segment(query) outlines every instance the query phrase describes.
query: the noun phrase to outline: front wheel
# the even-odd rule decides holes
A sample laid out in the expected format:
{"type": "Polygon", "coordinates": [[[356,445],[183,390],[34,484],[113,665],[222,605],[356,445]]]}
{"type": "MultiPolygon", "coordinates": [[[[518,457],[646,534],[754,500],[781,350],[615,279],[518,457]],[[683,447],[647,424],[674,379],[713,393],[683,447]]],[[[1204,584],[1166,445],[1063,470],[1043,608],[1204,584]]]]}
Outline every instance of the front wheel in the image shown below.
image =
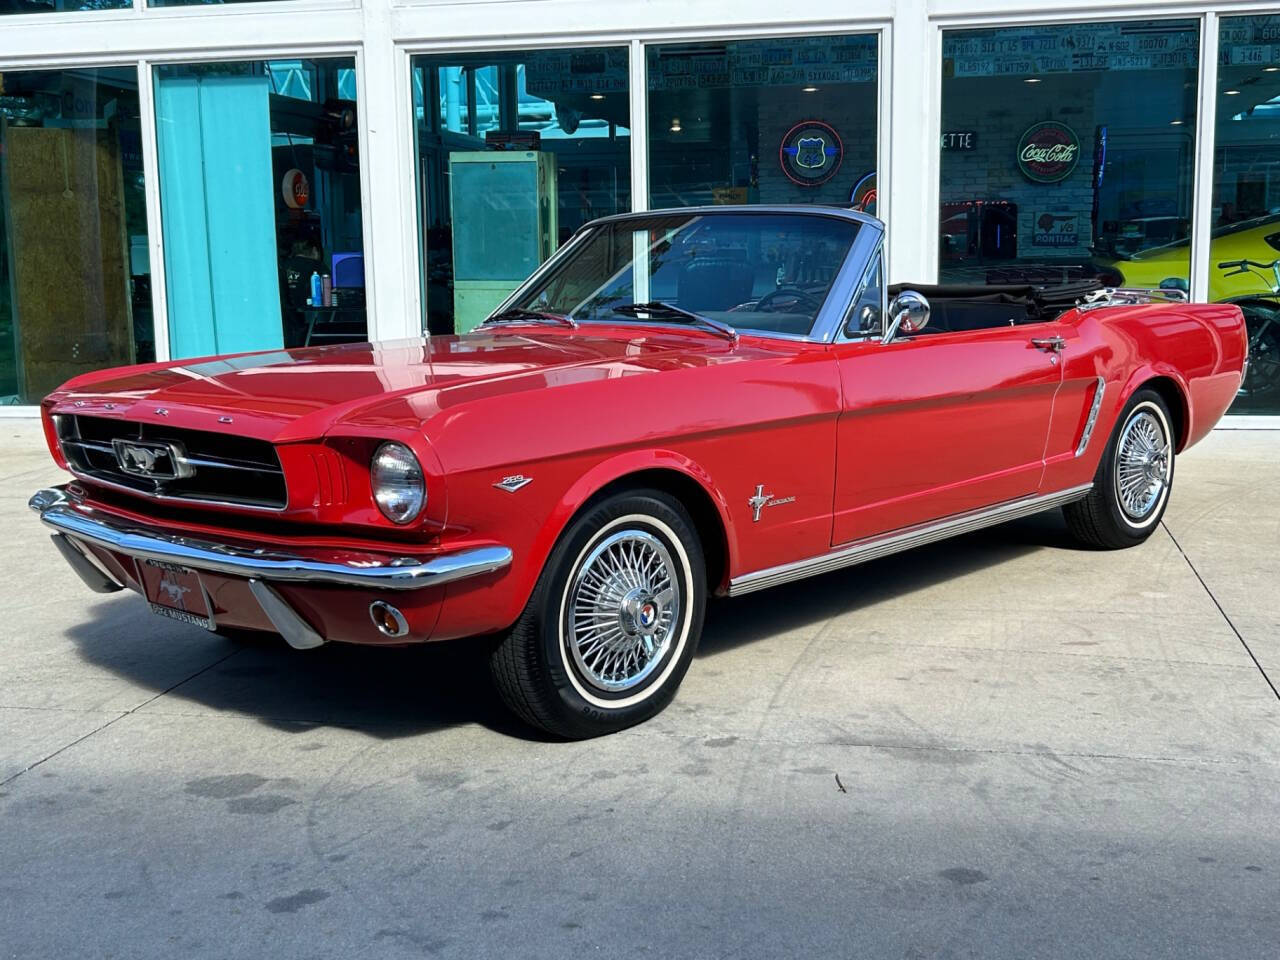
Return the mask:
{"type": "Polygon", "coordinates": [[[1151,535],[1164,513],[1173,481],[1175,440],[1168,406],[1156,391],[1144,388],[1137,391],[1125,406],[1104,452],[1088,496],[1063,508],[1069,531],[1083,544],[1103,549],[1118,549],[1142,543],[1151,535]]]}
{"type": "Polygon", "coordinates": [[[706,573],[701,545],[687,512],[677,500],[660,491],[644,490],[621,493],[598,503],[572,522],[554,549],[521,618],[490,655],[491,672],[502,699],[522,720],[558,736],[579,739],[610,733],[650,718],[668,704],[687,671],[701,632],[706,596],[706,573]]]}

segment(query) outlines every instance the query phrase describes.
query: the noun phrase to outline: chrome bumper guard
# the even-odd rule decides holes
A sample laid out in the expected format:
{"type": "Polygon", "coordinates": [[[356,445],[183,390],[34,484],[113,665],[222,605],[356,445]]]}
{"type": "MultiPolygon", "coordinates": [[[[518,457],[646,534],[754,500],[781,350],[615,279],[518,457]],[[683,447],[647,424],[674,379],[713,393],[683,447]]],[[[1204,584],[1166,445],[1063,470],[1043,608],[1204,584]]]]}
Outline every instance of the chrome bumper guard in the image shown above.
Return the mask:
{"type": "Polygon", "coordinates": [[[243,547],[143,527],[79,503],[58,487],[37,491],[28,504],[54,532],[54,543],[86,585],[96,592],[112,592],[123,588],[88,556],[81,544],[95,545],[133,558],[171,563],[195,569],[246,579],[265,614],[293,646],[314,647],[324,642],[270,584],[275,583],[316,583],[405,592],[503,570],[513,561],[510,548],[496,545],[469,548],[424,559],[369,554],[361,558],[338,561],[316,560],[272,549],[243,547]]]}

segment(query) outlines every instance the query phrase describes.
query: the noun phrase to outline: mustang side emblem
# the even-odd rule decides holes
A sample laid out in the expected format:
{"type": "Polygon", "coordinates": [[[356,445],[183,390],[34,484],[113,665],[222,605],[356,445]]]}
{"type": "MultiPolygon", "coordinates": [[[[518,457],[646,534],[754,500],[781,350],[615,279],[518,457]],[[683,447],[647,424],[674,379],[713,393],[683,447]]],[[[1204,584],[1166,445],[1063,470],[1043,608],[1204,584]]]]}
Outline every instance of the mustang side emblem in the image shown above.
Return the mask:
{"type": "Polygon", "coordinates": [[[747,500],[753,514],[753,522],[759,522],[762,510],[766,507],[776,506],[794,502],[796,497],[775,498],[772,494],[765,494],[763,484],[758,484],[754,495],[747,500]]]}
{"type": "Polygon", "coordinates": [[[505,491],[513,493],[524,487],[532,481],[532,477],[527,477],[521,474],[504,477],[501,481],[495,483],[494,486],[505,491]]]}

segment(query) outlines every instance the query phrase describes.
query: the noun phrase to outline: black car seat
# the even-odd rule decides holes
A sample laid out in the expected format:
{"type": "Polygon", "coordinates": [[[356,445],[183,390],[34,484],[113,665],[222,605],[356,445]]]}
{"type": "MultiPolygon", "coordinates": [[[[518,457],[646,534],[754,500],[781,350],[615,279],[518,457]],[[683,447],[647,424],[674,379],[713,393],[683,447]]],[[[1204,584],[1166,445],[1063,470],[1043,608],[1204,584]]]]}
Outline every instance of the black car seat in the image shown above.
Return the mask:
{"type": "Polygon", "coordinates": [[[957,332],[1028,323],[1036,317],[1036,290],[1033,286],[929,285],[896,284],[889,287],[890,300],[903,290],[910,289],[922,294],[930,303],[931,311],[930,321],[923,333],[957,332]]]}

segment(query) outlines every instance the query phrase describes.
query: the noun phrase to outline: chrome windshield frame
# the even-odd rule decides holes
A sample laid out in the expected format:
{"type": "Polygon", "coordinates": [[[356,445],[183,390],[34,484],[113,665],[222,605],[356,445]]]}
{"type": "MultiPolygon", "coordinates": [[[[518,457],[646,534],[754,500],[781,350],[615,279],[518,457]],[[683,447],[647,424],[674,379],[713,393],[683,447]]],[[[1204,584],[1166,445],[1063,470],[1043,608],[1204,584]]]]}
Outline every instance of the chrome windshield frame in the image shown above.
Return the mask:
{"type": "Polygon", "coordinates": [[[882,326],[888,311],[889,302],[884,239],[882,235],[868,257],[864,265],[856,287],[846,307],[845,313],[837,325],[832,342],[842,343],[878,340],[883,332],[879,329],[849,335],[847,327],[853,310],[861,300],[873,271],[877,267],[876,259],[880,257],[881,280],[880,305],[882,326]]]}
{"type": "MultiPolygon", "coordinates": [[[[738,335],[795,342],[831,343],[842,324],[853,298],[859,290],[867,265],[882,243],[885,227],[881,221],[870,215],[842,207],[815,205],[718,205],[674,208],[632,212],[598,218],[585,224],[526,280],[491,312],[490,317],[508,309],[529,295],[555,270],[599,227],[660,216],[685,216],[689,217],[776,214],[810,216],[854,222],[860,226],[807,336],[735,326],[738,335]]],[[[648,324],[688,330],[691,325],[685,322],[650,320],[648,324]]],[[[579,328],[603,321],[581,320],[579,328]]]]}

